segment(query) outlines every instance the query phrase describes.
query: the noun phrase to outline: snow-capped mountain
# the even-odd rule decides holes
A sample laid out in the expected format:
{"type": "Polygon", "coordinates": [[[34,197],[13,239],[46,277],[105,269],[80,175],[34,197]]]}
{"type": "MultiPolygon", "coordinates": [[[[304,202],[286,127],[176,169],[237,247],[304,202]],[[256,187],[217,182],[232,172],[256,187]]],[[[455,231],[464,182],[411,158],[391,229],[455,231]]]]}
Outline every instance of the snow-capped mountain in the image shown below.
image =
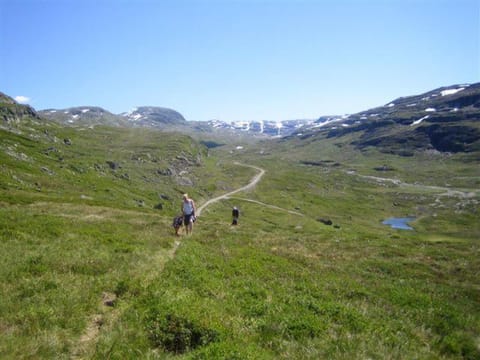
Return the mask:
{"type": "Polygon", "coordinates": [[[449,152],[470,151],[480,150],[480,83],[448,86],[436,89],[423,94],[398,98],[382,106],[354,114],[335,117],[324,117],[320,118],[312,124],[297,131],[294,135],[303,139],[326,136],[327,138],[344,136],[348,134],[356,134],[358,138],[351,143],[360,148],[375,146],[383,151],[409,155],[416,149],[432,149],[449,152]]]}
{"type": "Polygon", "coordinates": [[[149,106],[143,106],[137,107],[128,112],[118,114],[114,114],[102,108],[96,107],[83,106],[64,109],[48,109],[39,111],[40,116],[67,125],[97,125],[101,124],[113,126],[126,126],[156,128],[168,131],[185,131],[190,132],[201,129],[201,131],[226,132],[230,133],[235,132],[268,136],[287,136],[301,127],[305,125],[313,123],[313,120],[260,121],[242,121],[230,122],[218,120],[213,120],[204,122],[194,121],[188,121],[177,111],[165,107],[149,106]]]}
{"type": "Polygon", "coordinates": [[[38,114],[43,117],[67,125],[98,125],[121,126],[126,126],[127,124],[126,120],[121,117],[110,112],[100,107],[90,106],[81,106],[79,107],[75,107],[64,109],[49,109],[38,111],[38,114]]]}
{"type": "Polygon", "coordinates": [[[340,126],[347,127],[353,125],[362,123],[369,120],[390,119],[405,125],[418,125],[423,121],[428,119],[432,120],[439,117],[447,118],[458,112],[461,115],[476,114],[480,109],[480,83],[472,84],[455,85],[440,88],[418,95],[403,97],[394,100],[388,103],[383,106],[371,109],[355,114],[347,115],[326,120],[321,118],[312,127],[330,125],[331,127],[340,126]]]}
{"type": "Polygon", "coordinates": [[[258,134],[277,137],[280,136],[288,136],[302,127],[313,123],[313,120],[305,120],[300,120],[269,121],[237,121],[227,122],[219,120],[211,120],[207,122],[212,128],[228,131],[238,131],[246,133],[258,134]]]}
{"type": "Polygon", "coordinates": [[[144,106],[140,107],[137,107],[126,113],[120,114],[130,122],[136,126],[159,127],[159,126],[184,124],[186,121],[184,117],[178,112],[174,110],[168,108],[152,106],[144,106]]]}
{"type": "MultiPolygon", "coordinates": [[[[115,115],[99,107],[77,107],[60,110],[56,109],[49,109],[38,112],[40,117],[73,126],[100,125],[155,128],[164,131],[177,131],[193,134],[235,135],[240,134],[276,137],[294,137],[300,139],[341,137],[352,133],[352,144],[361,149],[370,146],[376,146],[382,151],[411,155],[412,149],[432,149],[449,152],[470,151],[480,150],[480,83],[454,85],[440,88],[418,95],[401,97],[378,107],[354,114],[338,116],[322,116],[315,120],[257,121],[240,121],[232,122],[213,120],[206,122],[188,121],[177,111],[163,107],[147,106],[138,107],[127,113],[115,115]]],[[[8,122],[12,119],[21,119],[21,112],[29,112],[36,116],[35,109],[20,105],[5,95],[4,100],[3,118],[8,122]]]]}

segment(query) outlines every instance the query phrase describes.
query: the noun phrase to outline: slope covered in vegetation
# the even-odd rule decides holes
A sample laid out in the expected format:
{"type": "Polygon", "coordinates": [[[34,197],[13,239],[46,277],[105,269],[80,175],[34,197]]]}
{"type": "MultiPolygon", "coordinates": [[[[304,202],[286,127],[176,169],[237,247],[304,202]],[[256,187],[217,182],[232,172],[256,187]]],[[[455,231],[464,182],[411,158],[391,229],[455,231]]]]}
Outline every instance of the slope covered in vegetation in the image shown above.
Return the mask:
{"type": "Polygon", "coordinates": [[[370,149],[359,153],[346,139],[303,140],[295,139],[249,144],[240,150],[234,142],[210,150],[187,136],[142,129],[64,127],[31,117],[0,129],[1,190],[0,227],[1,250],[0,349],[1,358],[175,358],[218,359],[419,358],[474,359],[479,357],[480,312],[478,278],[480,268],[478,210],[479,199],[478,158],[473,154],[453,154],[423,153],[407,158],[370,149]],[[170,222],[180,207],[180,193],[189,192],[199,206],[211,198],[246,185],[257,174],[255,169],[236,165],[235,161],[255,165],[267,171],[255,188],[237,193],[204,209],[191,236],[174,237],[170,222]],[[394,230],[382,224],[382,220],[392,216],[414,216],[413,231],[394,230]],[[231,207],[239,206],[241,214],[238,226],[230,226],[231,207]]]}

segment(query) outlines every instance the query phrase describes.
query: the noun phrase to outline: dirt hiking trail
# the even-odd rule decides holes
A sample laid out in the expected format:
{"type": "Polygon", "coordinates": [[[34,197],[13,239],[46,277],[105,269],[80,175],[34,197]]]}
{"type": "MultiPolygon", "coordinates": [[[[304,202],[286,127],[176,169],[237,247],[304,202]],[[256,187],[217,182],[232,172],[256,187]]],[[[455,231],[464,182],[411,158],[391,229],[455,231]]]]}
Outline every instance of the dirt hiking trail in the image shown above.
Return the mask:
{"type": "Polygon", "coordinates": [[[248,184],[242,187],[227,193],[211,199],[206,202],[200,206],[197,210],[196,215],[200,216],[203,209],[212,204],[221,200],[228,199],[232,195],[242,191],[248,190],[254,187],[261,179],[265,173],[265,170],[259,167],[252,165],[244,164],[237,162],[233,163],[240,166],[249,167],[255,169],[260,172],[254,176],[248,184]]]}
{"type": "MultiPolygon", "coordinates": [[[[92,357],[95,346],[101,331],[107,331],[118,318],[120,315],[121,311],[114,308],[109,309],[110,305],[106,305],[105,294],[104,294],[97,313],[92,315],[83,334],[80,337],[78,342],[72,351],[72,359],[84,359],[92,357]]],[[[225,194],[210,199],[197,208],[196,216],[199,216],[205,208],[212,204],[221,200],[229,199],[234,194],[251,189],[259,182],[265,173],[264,169],[257,166],[234,162],[234,164],[255,169],[259,172],[252,178],[248,184],[225,194]]],[[[156,272],[152,272],[147,279],[147,282],[153,279],[154,275],[162,271],[166,261],[173,259],[178,248],[181,244],[181,240],[175,240],[174,245],[167,253],[163,255],[159,261],[159,266],[156,272]]],[[[303,214],[258,201],[245,198],[235,198],[239,200],[251,202],[278,210],[286,211],[293,214],[304,216],[303,214]]]]}

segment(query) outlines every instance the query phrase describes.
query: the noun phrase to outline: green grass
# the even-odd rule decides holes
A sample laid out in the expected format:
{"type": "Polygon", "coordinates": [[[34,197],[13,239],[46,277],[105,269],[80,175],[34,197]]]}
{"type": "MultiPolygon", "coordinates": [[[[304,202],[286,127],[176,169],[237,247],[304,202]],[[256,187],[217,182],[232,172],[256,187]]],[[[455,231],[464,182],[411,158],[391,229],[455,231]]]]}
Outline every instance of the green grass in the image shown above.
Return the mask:
{"type": "MultiPolygon", "coordinates": [[[[478,226],[473,214],[454,215],[449,210],[432,218],[420,218],[417,232],[404,232],[390,229],[380,224],[381,217],[394,210],[394,206],[388,205],[396,196],[396,190],[379,188],[336,173],[300,173],[295,165],[283,164],[281,169],[273,162],[256,192],[246,195],[290,209],[299,204],[307,216],[302,217],[236,199],[214,205],[206,212],[208,219],[201,218],[194,236],[185,240],[161,276],[132,307],[138,321],[136,328],[143,342],[155,329],[157,338],[176,338],[187,350],[181,352],[183,358],[406,358],[475,358],[479,356],[478,341],[479,318],[478,305],[478,226]],[[216,335],[214,341],[196,347],[186,340],[184,328],[177,325],[151,327],[152,318],[166,324],[170,318],[183,319],[183,323],[216,335]],[[238,227],[229,226],[229,212],[233,204],[240,205],[242,216],[238,227]],[[324,225],[315,218],[328,213],[339,228],[324,225]],[[325,190],[320,195],[313,191],[306,197],[304,191],[306,187],[325,190]],[[280,186],[291,186],[282,193],[280,186]],[[280,194],[276,202],[273,193],[280,194]]],[[[112,347],[126,333],[120,332],[117,337],[110,335],[101,346],[111,349],[117,357],[125,356],[127,350],[124,346],[112,347]]],[[[152,356],[152,346],[168,351],[168,345],[153,341],[139,343],[137,349],[143,357],[152,356]]],[[[119,329],[134,321],[129,315],[120,320],[119,329]]],[[[411,199],[404,208],[416,202],[411,199]]]]}
{"type": "MultiPolygon", "coordinates": [[[[215,341],[189,351],[182,356],[188,358],[230,358],[407,358],[475,358],[478,354],[478,292],[475,276],[468,268],[478,269],[478,248],[471,254],[472,244],[468,240],[458,244],[432,245],[419,240],[416,234],[391,236],[389,229],[377,234],[360,233],[353,229],[332,229],[309,219],[291,219],[289,215],[269,214],[245,205],[247,214],[238,228],[230,228],[223,216],[230,207],[221,207],[219,213],[211,214],[216,229],[199,228],[194,236],[184,241],[173,261],[169,262],[161,276],[120,321],[119,329],[134,321],[129,313],[136,314],[138,332],[143,334],[142,339],[149,338],[151,317],[165,321],[170,317],[181,318],[216,334],[215,341]],[[465,264],[456,271],[455,264],[465,264]]],[[[155,342],[138,344],[138,350],[145,358],[151,354],[151,347],[163,346],[155,342]]],[[[117,338],[110,336],[101,347],[107,348],[127,334],[120,332],[117,338]]],[[[175,328],[156,329],[161,337],[176,335],[175,328]]],[[[113,355],[125,356],[125,346],[114,347],[113,355]]]]}
{"type": "Polygon", "coordinates": [[[139,271],[148,263],[152,269],[158,266],[158,261],[165,261],[168,252],[172,245],[167,232],[168,224],[151,215],[105,208],[92,208],[78,205],[44,203],[27,206],[10,205],[1,208],[1,251],[2,255],[0,268],[2,293],[0,316],[4,335],[0,349],[2,357],[20,358],[32,356],[46,358],[67,353],[71,341],[82,333],[88,319],[87,315],[94,312],[104,292],[115,293],[119,285],[131,287],[131,291],[141,287],[145,274],[139,271]]]}
{"type": "Polygon", "coordinates": [[[0,220],[0,357],[7,359],[37,358],[192,359],[476,359],[480,357],[480,319],[478,193],[478,163],[470,157],[456,155],[432,164],[421,155],[409,159],[370,151],[361,154],[345,146],[341,152],[331,139],[321,144],[250,144],[243,153],[230,153],[229,146],[213,149],[207,157],[206,149],[187,136],[147,131],[103,128],[85,130],[42,124],[27,124],[18,135],[1,131],[0,220]],[[263,167],[267,172],[256,188],[211,205],[202,212],[192,236],[175,238],[170,224],[172,215],[179,211],[181,192],[189,192],[200,206],[205,200],[246,184],[255,173],[253,169],[233,164],[235,160],[263,167]],[[456,188],[475,192],[470,198],[445,196],[442,189],[382,184],[357,175],[396,177],[406,182],[442,186],[447,181],[456,188]],[[415,215],[414,231],[398,231],[380,224],[385,217],[415,215]],[[195,186],[181,185],[174,176],[159,175],[157,170],[180,167],[186,159],[190,163],[185,170],[195,186]],[[240,207],[240,224],[234,228],[230,224],[231,207],[240,207]],[[379,174],[372,168],[386,163],[396,170],[379,174]],[[321,166],[305,166],[302,161],[332,160],[321,166]],[[111,170],[105,161],[119,162],[121,169],[111,170]],[[45,154],[45,150],[53,145],[58,151],[45,154]],[[70,146],[62,144],[64,137],[73,140],[70,146]],[[104,305],[105,298],[113,299],[113,306],[104,305]],[[330,227],[318,220],[332,220],[330,227]],[[153,207],[162,201],[162,211],[153,207]]]}

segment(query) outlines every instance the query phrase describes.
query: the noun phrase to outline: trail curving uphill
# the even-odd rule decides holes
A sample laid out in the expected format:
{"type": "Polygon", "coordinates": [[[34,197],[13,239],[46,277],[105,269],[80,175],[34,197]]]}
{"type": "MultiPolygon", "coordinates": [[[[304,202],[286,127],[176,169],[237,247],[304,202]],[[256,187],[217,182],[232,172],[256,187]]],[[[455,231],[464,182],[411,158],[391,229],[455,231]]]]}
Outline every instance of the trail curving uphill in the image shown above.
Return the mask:
{"type": "MultiPolygon", "coordinates": [[[[98,313],[92,316],[84,332],[81,336],[72,353],[72,359],[86,358],[89,353],[96,344],[102,328],[106,328],[105,324],[112,324],[120,315],[120,311],[115,311],[105,315],[106,310],[104,301],[102,307],[98,313]]],[[[239,192],[251,189],[259,182],[265,173],[265,170],[256,166],[234,162],[234,164],[252,168],[259,172],[252,178],[248,184],[235,190],[208,200],[198,208],[196,213],[198,217],[206,207],[218,201],[230,198],[230,196],[239,192]]],[[[176,240],[172,248],[165,254],[161,254],[166,256],[165,261],[172,260],[175,256],[177,250],[181,244],[180,240],[176,240]]],[[[255,200],[239,198],[239,200],[252,202],[257,204],[303,216],[303,214],[260,202],[255,200]]],[[[152,281],[156,272],[150,272],[150,276],[146,278],[147,283],[152,281]]],[[[161,272],[165,263],[163,262],[158,270],[161,272]]]]}
{"type": "Polygon", "coordinates": [[[221,200],[228,199],[232,195],[242,191],[248,190],[254,187],[261,179],[265,173],[265,169],[252,165],[250,165],[237,162],[233,163],[240,166],[249,167],[255,169],[259,171],[251,180],[248,184],[242,187],[227,193],[211,199],[206,202],[197,208],[196,215],[199,217],[203,209],[212,204],[221,200]]]}

